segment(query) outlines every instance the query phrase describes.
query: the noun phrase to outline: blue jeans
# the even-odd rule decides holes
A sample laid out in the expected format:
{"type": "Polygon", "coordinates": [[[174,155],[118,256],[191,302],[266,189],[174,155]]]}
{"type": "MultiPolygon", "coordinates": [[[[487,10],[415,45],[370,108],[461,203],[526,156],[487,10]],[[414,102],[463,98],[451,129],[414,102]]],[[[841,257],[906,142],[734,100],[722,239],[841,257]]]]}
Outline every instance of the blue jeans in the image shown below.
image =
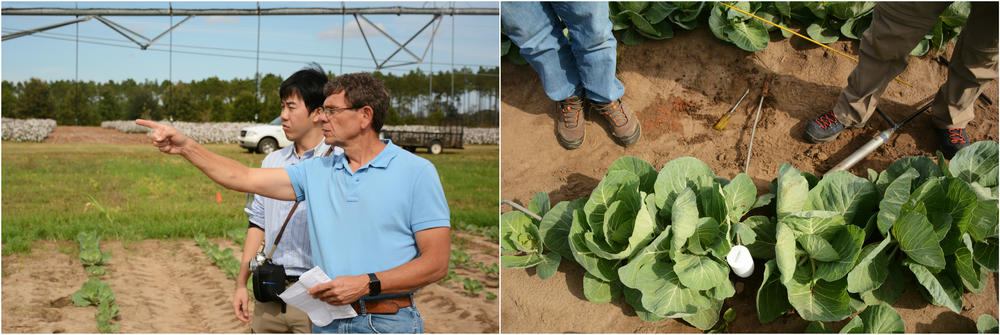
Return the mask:
{"type": "Polygon", "coordinates": [[[312,324],[312,333],[366,333],[370,334],[387,333],[424,333],[423,321],[417,309],[413,306],[408,307],[400,308],[398,312],[394,314],[362,314],[350,319],[343,319],[335,320],[327,326],[321,327],[312,324]]]}
{"type": "Polygon", "coordinates": [[[612,34],[612,24],[609,18],[609,8],[607,2],[502,2],[501,7],[501,19],[504,32],[520,48],[520,52],[540,76],[545,92],[550,99],[560,101],[573,96],[583,96],[596,102],[607,103],[619,99],[624,93],[624,85],[615,77],[616,61],[616,40],[612,34]],[[563,28],[568,28],[569,40],[563,33],[563,28]]]}

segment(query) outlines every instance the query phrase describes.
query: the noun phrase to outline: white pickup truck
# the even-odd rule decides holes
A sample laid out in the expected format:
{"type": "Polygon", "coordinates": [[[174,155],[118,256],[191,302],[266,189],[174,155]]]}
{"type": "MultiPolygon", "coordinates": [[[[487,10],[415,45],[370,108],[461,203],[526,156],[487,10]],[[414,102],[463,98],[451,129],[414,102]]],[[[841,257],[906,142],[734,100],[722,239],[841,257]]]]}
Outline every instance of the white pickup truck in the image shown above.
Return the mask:
{"type": "Polygon", "coordinates": [[[241,147],[249,150],[247,151],[261,153],[266,155],[274,151],[292,144],[286,137],[282,129],[280,116],[266,125],[261,125],[246,127],[241,130],[238,138],[238,142],[241,147]]]}

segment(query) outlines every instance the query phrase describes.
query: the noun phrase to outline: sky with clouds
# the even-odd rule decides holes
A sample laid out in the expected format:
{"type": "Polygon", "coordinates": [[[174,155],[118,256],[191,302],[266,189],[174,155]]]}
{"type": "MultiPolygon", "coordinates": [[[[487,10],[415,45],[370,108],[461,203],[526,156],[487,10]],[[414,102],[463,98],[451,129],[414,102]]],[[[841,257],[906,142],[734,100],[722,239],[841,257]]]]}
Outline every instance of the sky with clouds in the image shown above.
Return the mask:
{"type": "MultiPolygon", "coordinates": [[[[316,62],[335,74],[376,70],[372,55],[381,63],[396,51],[396,44],[361,19],[361,29],[353,17],[336,15],[283,16],[197,16],[185,22],[144,50],[136,44],[95,19],[5,41],[0,44],[0,76],[4,80],[18,82],[34,77],[49,80],[121,81],[130,78],[138,81],[155,80],[191,81],[214,76],[222,79],[252,78],[258,66],[261,73],[274,73],[285,77],[311,62],[316,62]],[[362,37],[362,29],[371,45],[371,53],[362,37]],[[258,64],[258,23],[260,50],[258,64]]],[[[423,71],[445,71],[453,67],[496,67],[499,61],[499,16],[445,16],[412,40],[407,48],[423,61],[419,64],[384,68],[383,72],[402,74],[419,68],[423,71]],[[437,31],[431,45],[431,33],[436,25],[437,31]]],[[[17,2],[3,1],[2,8],[31,8],[35,7],[82,8],[230,8],[255,9],[257,2],[17,2]]],[[[416,7],[499,8],[496,2],[262,2],[260,8],[314,7],[416,7]]],[[[367,15],[368,20],[400,42],[405,42],[432,19],[432,15],[367,15]]],[[[131,16],[108,16],[106,18],[151,40],[184,17],[131,16]]],[[[75,17],[0,15],[3,35],[69,21],[75,17]]],[[[386,65],[418,61],[411,54],[400,50],[386,65]]]]}

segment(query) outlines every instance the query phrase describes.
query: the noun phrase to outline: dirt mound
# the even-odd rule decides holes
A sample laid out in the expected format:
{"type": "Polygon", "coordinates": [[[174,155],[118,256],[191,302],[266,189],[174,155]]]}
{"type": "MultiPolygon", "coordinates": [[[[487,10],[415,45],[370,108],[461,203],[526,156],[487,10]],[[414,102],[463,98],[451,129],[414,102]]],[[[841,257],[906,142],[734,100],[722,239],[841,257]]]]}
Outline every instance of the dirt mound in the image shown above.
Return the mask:
{"type": "MultiPolygon", "coordinates": [[[[553,203],[588,196],[614,160],[625,155],[640,157],[658,169],[672,159],[691,155],[711,166],[717,175],[730,178],[743,171],[754,117],[766,74],[774,77],[757,126],[749,172],[760,193],[765,193],[781,162],[789,162],[802,171],[822,174],[888,126],[876,114],[864,128],[847,130],[832,142],[813,146],[801,137],[806,123],[818,113],[830,110],[856,63],[799,39],[774,41],[763,51],[751,54],[717,41],[708,29],[698,29],[661,41],[648,41],[632,47],[619,44],[618,76],[627,87],[622,102],[637,114],[642,126],[642,138],[632,147],[624,148],[615,144],[599,121],[600,115],[587,115],[587,135],[581,148],[567,152],[556,142],[553,127],[557,105],[546,97],[537,74],[529,67],[502,62],[501,197],[526,205],[536,191],[547,191],[553,203]],[[714,122],[732,107],[748,87],[750,91],[723,131],[714,130],[714,122]]],[[[637,319],[631,307],[620,300],[609,304],[593,304],[584,299],[581,286],[582,268],[566,260],[552,279],[541,280],[531,271],[503,269],[504,286],[502,315],[504,332],[645,332],[682,333],[699,331],[677,320],[649,323],[637,319]]],[[[910,332],[975,332],[974,321],[981,314],[997,315],[996,279],[982,295],[965,295],[966,309],[960,316],[927,303],[912,290],[896,305],[910,332]]],[[[928,102],[946,78],[947,68],[931,56],[912,58],[901,78],[913,84],[913,88],[891,82],[879,104],[896,122],[928,102]]],[[[866,168],[882,170],[899,158],[916,155],[932,156],[937,147],[929,115],[921,115],[899,131],[895,137],[850,171],[867,177],[866,168]]],[[[736,281],[737,295],[725,303],[739,314],[730,332],[802,332],[806,323],[792,314],[765,325],[758,324],[753,300],[761,279],[757,276],[736,281]]],[[[998,106],[978,100],[975,109],[976,116],[967,131],[974,140],[998,140],[998,106]]],[[[857,42],[836,42],[832,47],[857,55],[857,42]]],[[[996,80],[984,93],[993,102],[998,101],[996,80]]],[[[944,56],[950,59],[951,49],[944,56]]]]}
{"type": "Polygon", "coordinates": [[[45,143],[87,143],[110,144],[149,144],[151,140],[144,134],[140,134],[124,133],[116,130],[90,126],[58,126],[42,141],[45,143]]]}
{"type": "MultiPolygon", "coordinates": [[[[104,279],[115,293],[120,312],[120,333],[249,333],[249,325],[238,321],[233,314],[231,304],[235,281],[226,278],[224,272],[212,264],[192,240],[146,240],[139,242],[102,242],[102,250],[113,254],[104,279]]],[[[94,307],[75,307],[69,298],[88,278],[76,255],[78,248],[71,241],[45,241],[37,243],[31,254],[4,255],[2,265],[2,299],[3,313],[2,333],[97,333],[94,307]]],[[[482,296],[464,296],[462,286],[431,284],[416,295],[416,303],[425,321],[425,331],[434,333],[498,332],[498,307],[496,301],[488,301],[482,296]]],[[[494,246],[492,250],[476,249],[468,250],[474,261],[495,263],[497,250],[494,246]]],[[[498,278],[490,278],[480,272],[479,277],[474,273],[463,273],[459,275],[480,279],[488,290],[497,295],[498,278]]],[[[233,248],[232,240],[212,239],[221,246],[233,248]]],[[[467,239],[481,239],[480,243],[489,243],[485,238],[468,235],[467,239]]]]}

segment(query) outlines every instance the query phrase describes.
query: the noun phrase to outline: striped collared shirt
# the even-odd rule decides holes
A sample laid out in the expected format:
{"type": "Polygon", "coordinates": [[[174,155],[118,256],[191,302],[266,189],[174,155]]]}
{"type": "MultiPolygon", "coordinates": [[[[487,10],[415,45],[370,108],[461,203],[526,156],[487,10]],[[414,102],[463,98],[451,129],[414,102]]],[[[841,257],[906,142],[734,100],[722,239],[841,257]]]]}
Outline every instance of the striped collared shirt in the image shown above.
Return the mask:
{"type": "MultiPolygon", "coordinates": [[[[298,276],[313,267],[307,221],[307,206],[303,200],[292,216],[272,257],[273,262],[284,266],[287,275],[298,276]]],[[[269,253],[274,247],[273,243],[294,203],[293,201],[282,201],[269,198],[258,195],[254,195],[253,203],[244,211],[249,215],[249,222],[265,230],[265,254],[269,253]]],[[[271,153],[262,162],[261,168],[281,168],[299,163],[310,158],[319,157],[326,153],[330,146],[322,141],[314,149],[305,152],[299,157],[296,153],[294,144],[271,153]]],[[[342,148],[336,147],[331,155],[336,155],[343,152],[342,148]]]]}

